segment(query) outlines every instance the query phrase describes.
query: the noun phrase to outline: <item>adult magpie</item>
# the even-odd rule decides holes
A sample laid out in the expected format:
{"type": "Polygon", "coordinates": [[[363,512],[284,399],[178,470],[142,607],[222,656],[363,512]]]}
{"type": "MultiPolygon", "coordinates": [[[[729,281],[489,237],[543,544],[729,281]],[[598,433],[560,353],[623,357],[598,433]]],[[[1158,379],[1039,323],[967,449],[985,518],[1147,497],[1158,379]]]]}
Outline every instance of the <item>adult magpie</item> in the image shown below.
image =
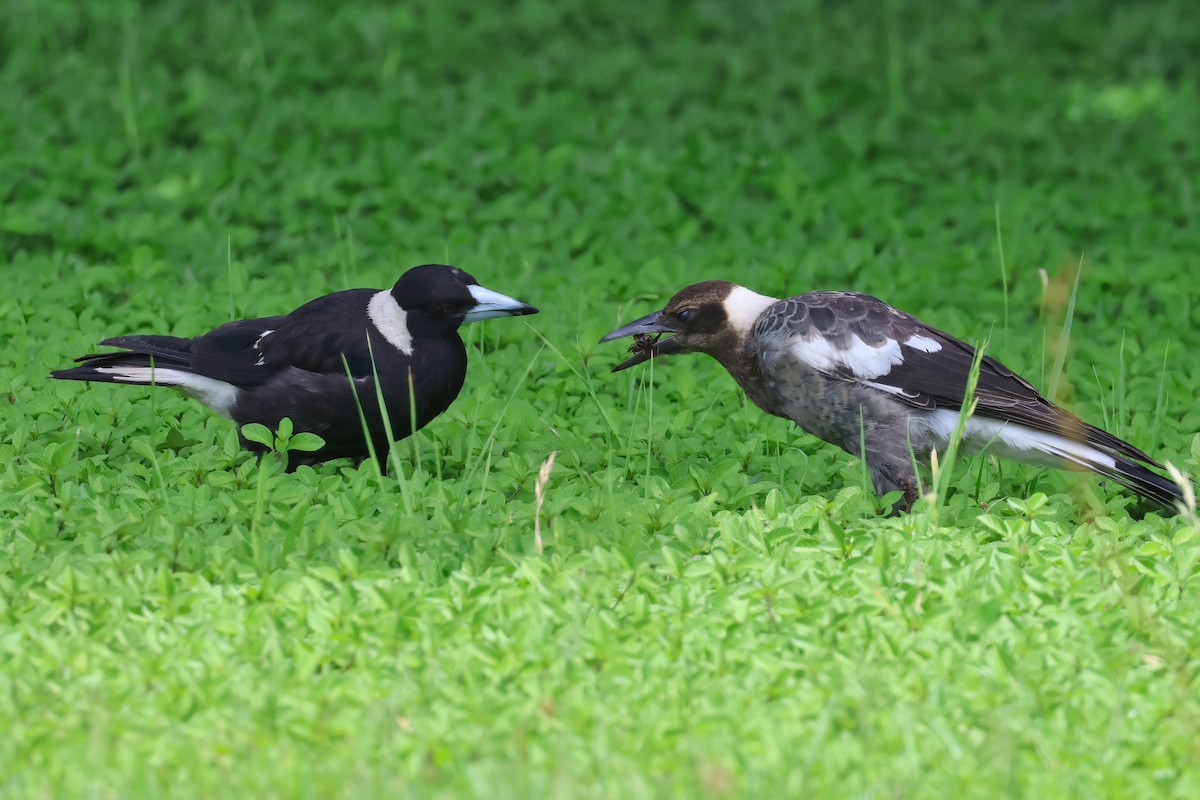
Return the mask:
{"type": "MultiPolygon", "coordinates": [[[[232,321],[194,339],[159,335],[126,335],[103,340],[100,345],[123,348],[122,352],[84,355],[79,366],[51,373],[57,379],[173,387],[240,425],[259,422],[274,430],[283,417],[291,418],[295,430],[317,433],[326,444],[315,452],[293,454],[288,468],[346,457],[362,460],[370,453],[358,410],[360,403],[375,451],[383,459],[389,445],[376,393],[379,388],[395,439],[401,439],[418,430],[444,411],[459,394],[466,374],[467,352],[457,330],[462,324],[496,317],[535,314],[537,308],[480,286],[474,277],[457,267],[433,264],[415,267],[404,273],[390,290],[352,289],[318,297],[287,315],[232,321]],[[410,396],[415,402],[415,415],[410,412],[410,396]]],[[[244,448],[261,453],[264,448],[238,434],[244,448]]]]}
{"type": "MultiPolygon", "coordinates": [[[[706,281],[682,289],[662,309],[610,332],[601,342],[634,335],[633,355],[613,369],[619,371],[659,356],[693,352],[707,353],[721,363],[755,404],[768,413],[790,419],[806,431],[853,454],[863,453],[877,493],[902,490],[904,507],[910,509],[920,493],[913,459],[928,464],[932,450],[944,451],[956,427],[976,349],[871,296],[851,292],[817,291],[785,299],[771,298],[725,281],[706,281]]],[[[1163,468],[1141,450],[1052,404],[1025,380],[992,357],[983,356],[975,392],[977,407],[965,426],[963,448],[968,452],[983,450],[1028,464],[1093,471],[1169,509],[1183,496],[1176,484],[1150,470],[1163,468]]]]}

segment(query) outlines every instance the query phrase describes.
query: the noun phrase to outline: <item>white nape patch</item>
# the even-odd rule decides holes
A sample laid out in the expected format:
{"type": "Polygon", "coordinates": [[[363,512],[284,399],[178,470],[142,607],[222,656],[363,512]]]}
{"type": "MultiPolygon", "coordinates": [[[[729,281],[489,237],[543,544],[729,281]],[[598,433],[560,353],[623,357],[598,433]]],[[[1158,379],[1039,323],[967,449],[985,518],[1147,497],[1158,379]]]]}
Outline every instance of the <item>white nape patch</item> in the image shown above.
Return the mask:
{"type": "MultiPolygon", "coordinates": [[[[1116,464],[1114,457],[1090,445],[1071,440],[1061,435],[1039,430],[1017,423],[977,417],[967,419],[963,435],[963,445],[968,452],[985,451],[1013,460],[1040,466],[1062,467],[1063,460],[1087,469],[1096,466],[1114,468],[1116,464]]],[[[912,416],[910,426],[922,426],[935,441],[934,446],[941,450],[946,447],[957,425],[959,413],[949,409],[938,409],[928,414],[912,416]]]]}
{"type": "Polygon", "coordinates": [[[175,369],[127,366],[129,367],[97,367],[96,372],[111,375],[126,383],[165,386],[179,389],[183,393],[198,400],[219,415],[232,419],[231,411],[237,397],[238,389],[229,383],[211,378],[175,369]]]}
{"type": "Polygon", "coordinates": [[[914,335],[904,342],[905,346],[927,353],[935,353],[942,350],[942,345],[937,341],[931,338],[921,335],[914,335]]]}
{"type": "Polygon", "coordinates": [[[757,320],[768,307],[778,302],[777,298],[760,295],[742,286],[734,286],[730,293],[722,302],[726,317],[731,328],[740,335],[748,335],[757,320]]]}
{"type": "Polygon", "coordinates": [[[406,322],[406,312],[402,309],[388,290],[383,290],[372,296],[367,309],[369,319],[388,343],[407,355],[411,355],[413,351],[413,341],[406,322]]]}
{"type": "Polygon", "coordinates": [[[830,373],[846,368],[858,379],[866,381],[888,374],[894,366],[904,363],[899,342],[889,339],[879,347],[871,346],[852,334],[849,338],[849,346],[844,349],[837,348],[828,339],[819,336],[811,340],[797,338],[793,346],[795,356],[815,369],[830,373]]]}

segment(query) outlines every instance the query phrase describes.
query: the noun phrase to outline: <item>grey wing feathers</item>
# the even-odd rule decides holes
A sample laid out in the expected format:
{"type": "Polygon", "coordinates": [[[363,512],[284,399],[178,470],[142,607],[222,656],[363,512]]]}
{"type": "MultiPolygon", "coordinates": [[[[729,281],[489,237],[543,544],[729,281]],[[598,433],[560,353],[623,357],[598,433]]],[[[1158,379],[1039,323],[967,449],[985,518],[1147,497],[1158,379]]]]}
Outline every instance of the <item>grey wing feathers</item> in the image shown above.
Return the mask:
{"type": "MultiPolygon", "coordinates": [[[[786,338],[791,354],[831,377],[864,383],[893,395],[898,400],[916,409],[961,408],[976,348],[868,295],[842,292],[814,292],[783,300],[769,308],[756,323],[754,334],[762,340],[786,338]]],[[[975,392],[977,415],[1021,424],[1087,442],[1145,463],[1156,464],[1144,452],[1052,405],[1032,385],[997,360],[984,355],[975,392]]]]}

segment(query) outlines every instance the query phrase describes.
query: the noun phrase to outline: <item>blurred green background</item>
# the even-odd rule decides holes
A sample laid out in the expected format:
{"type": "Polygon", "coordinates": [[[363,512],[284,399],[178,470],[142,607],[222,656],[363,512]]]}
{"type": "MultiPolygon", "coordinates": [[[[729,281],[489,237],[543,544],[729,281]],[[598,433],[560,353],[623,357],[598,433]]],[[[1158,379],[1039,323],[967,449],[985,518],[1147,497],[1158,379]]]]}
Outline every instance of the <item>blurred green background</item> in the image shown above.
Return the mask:
{"type": "Polygon", "coordinates": [[[254,796],[1193,796],[1196,789],[1196,542],[1185,521],[1131,523],[1111,486],[1098,506],[1072,500],[1066,476],[973,464],[944,515],[878,520],[854,460],[750,409],[716,363],[695,356],[631,374],[608,375],[622,348],[595,340],[695,280],[724,277],[777,296],[831,288],[867,291],[989,350],[1086,417],[1155,454],[1195,469],[1200,321],[1198,14],[1192,2],[461,2],[350,3],[7,0],[0,9],[0,420],[0,794],[13,797],[254,796]],[[337,288],[389,285],[408,266],[454,262],[492,288],[541,306],[541,316],[471,326],[468,386],[454,407],[404,449],[407,489],[337,465],[286,477],[237,454],[232,427],[169,393],[48,383],[45,375],[109,335],[141,331],[192,335],[235,316],[276,314],[337,288]],[[550,450],[558,450],[544,558],[532,551],[533,475],[550,450]],[[1062,318],[1071,319],[1069,350],[1058,347],[1062,318]],[[1066,313],[1080,262],[1078,301],[1066,313]]]}

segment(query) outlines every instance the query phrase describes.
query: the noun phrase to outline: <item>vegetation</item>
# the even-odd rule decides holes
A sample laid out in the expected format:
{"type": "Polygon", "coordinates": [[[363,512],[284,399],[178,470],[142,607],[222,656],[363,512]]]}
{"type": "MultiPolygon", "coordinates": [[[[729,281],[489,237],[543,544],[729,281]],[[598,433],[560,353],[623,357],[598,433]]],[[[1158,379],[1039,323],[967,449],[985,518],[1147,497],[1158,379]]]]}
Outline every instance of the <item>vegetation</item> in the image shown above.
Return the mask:
{"type": "Polygon", "coordinates": [[[1117,488],[1085,478],[959,457],[945,491],[906,517],[883,517],[856,460],[751,407],[717,364],[695,356],[610,375],[622,348],[596,339],[696,279],[725,277],[778,296],[824,287],[868,291],[988,349],[1087,418],[1196,476],[1200,453],[1200,296],[1196,293],[1200,111],[1194,4],[816,2],[464,2],[361,3],[11,0],[0,9],[0,275],[0,795],[7,797],[1200,797],[1199,524],[1194,515],[1140,515],[1117,488]],[[239,451],[233,426],[169,391],[50,382],[46,375],[110,335],[132,332],[195,334],[236,316],[276,314],[337,288],[389,285],[409,265],[450,261],[544,313],[464,328],[472,358],[466,387],[452,409],[398,449],[399,475],[337,462],[292,473],[239,451]]]}

